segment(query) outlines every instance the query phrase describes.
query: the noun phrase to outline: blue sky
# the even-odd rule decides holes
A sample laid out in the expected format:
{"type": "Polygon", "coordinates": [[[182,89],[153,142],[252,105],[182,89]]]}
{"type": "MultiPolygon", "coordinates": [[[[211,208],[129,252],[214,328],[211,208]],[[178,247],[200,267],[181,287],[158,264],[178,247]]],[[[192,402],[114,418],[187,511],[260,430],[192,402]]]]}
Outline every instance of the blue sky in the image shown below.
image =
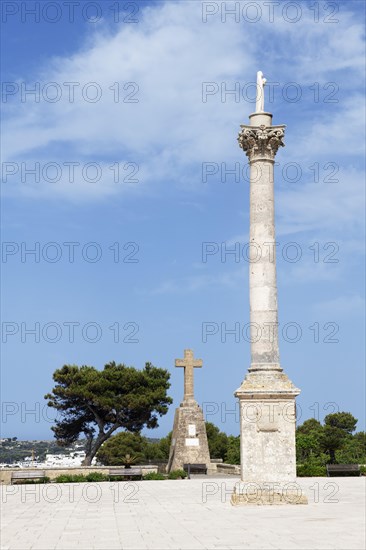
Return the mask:
{"type": "Polygon", "coordinates": [[[39,20],[21,9],[42,3],[3,2],[3,38],[6,48],[3,64],[2,291],[2,367],[3,435],[30,439],[53,437],[42,397],[52,388],[52,372],[64,364],[88,364],[100,368],[111,359],[141,368],[146,361],[170,370],[174,404],[151,436],[164,436],[172,427],[174,412],[183,395],[183,370],[174,368],[174,360],[190,347],[205,364],[196,374],[196,396],[210,419],[228,433],[238,434],[234,394],[250,364],[250,346],[243,335],[249,319],[248,268],[245,252],[249,226],[249,194],[245,157],[236,142],[238,131],[253,110],[253,85],[257,70],[262,70],[268,82],[265,108],[273,113],[273,124],[286,124],[285,148],[278,151],[275,179],[281,365],[302,392],[298,400],[302,412],[300,421],[339,410],[351,411],[359,420],[359,429],[364,428],[364,184],[362,152],[364,148],[363,2],[314,3],[302,2],[280,2],[271,16],[264,4],[236,3],[238,12],[225,18],[221,2],[133,2],[119,12],[111,11],[116,2],[78,2],[72,22],[64,2],[58,2],[59,11],[40,11],[39,20]],[[36,336],[25,331],[36,327],[36,336]],[[224,333],[235,328],[238,334],[224,333]]]}

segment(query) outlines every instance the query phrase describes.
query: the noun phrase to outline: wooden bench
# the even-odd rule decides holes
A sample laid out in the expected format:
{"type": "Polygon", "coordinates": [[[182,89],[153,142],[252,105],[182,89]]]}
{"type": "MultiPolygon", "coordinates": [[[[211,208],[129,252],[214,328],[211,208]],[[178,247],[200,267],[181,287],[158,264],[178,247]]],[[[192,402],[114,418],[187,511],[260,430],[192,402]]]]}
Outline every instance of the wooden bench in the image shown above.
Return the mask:
{"type": "Polygon", "coordinates": [[[111,477],[138,478],[142,479],[142,469],[140,468],[112,468],[114,469],[109,469],[109,480],[111,477]]]}
{"type": "Polygon", "coordinates": [[[357,464],[327,464],[326,468],[327,468],[327,477],[336,476],[348,475],[353,476],[360,476],[361,474],[360,466],[357,464]]]}
{"type": "Polygon", "coordinates": [[[45,471],[41,470],[18,470],[20,471],[15,471],[11,473],[11,484],[13,484],[13,480],[19,481],[20,480],[42,479],[45,483],[46,479],[45,471]]]}
{"type": "Polygon", "coordinates": [[[188,478],[190,478],[190,474],[192,473],[203,474],[207,475],[207,465],[205,464],[199,464],[195,463],[197,464],[184,464],[183,466],[184,472],[185,470],[188,474],[188,478]]]}

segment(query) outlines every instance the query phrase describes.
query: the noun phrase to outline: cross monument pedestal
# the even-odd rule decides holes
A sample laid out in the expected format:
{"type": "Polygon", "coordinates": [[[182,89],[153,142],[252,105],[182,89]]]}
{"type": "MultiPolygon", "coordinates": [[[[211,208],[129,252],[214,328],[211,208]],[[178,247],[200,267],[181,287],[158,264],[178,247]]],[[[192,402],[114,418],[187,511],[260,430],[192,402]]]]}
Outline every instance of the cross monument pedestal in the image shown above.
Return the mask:
{"type": "Polygon", "coordinates": [[[202,409],[199,406],[194,397],[194,368],[200,368],[204,365],[201,359],[195,359],[192,350],[186,349],[184,352],[184,359],[176,359],[175,366],[184,368],[184,396],[179,408],[176,409],[167,471],[182,469],[184,464],[206,464],[208,469],[210,463],[210,457],[207,438],[205,422],[202,409]]]}

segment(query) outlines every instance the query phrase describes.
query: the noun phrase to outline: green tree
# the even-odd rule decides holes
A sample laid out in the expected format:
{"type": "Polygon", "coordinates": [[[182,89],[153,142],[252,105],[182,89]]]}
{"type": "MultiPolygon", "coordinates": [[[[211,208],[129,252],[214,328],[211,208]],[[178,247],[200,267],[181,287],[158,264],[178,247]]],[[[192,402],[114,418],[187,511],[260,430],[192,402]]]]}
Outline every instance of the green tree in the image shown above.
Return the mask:
{"type": "Polygon", "coordinates": [[[228,447],[225,461],[229,464],[240,464],[240,436],[228,436],[228,447]]]}
{"type": "Polygon", "coordinates": [[[354,461],[363,454],[359,444],[356,444],[360,439],[354,440],[357,434],[352,437],[352,432],[356,429],[357,419],[350,413],[342,412],[327,415],[324,420],[324,427],[319,421],[314,418],[307,420],[300,426],[296,429],[296,450],[297,462],[302,463],[309,461],[313,464],[323,464],[330,461],[332,463],[339,461],[344,462],[350,462],[354,461]]]}
{"type": "Polygon", "coordinates": [[[144,369],[140,370],[111,362],[101,371],[89,366],[66,365],[54,372],[53,377],[56,384],[51,393],[45,396],[49,406],[55,408],[61,415],[56,420],[56,424],[52,429],[59,444],[63,447],[75,442],[82,433],[86,439],[86,456],[83,465],[89,465],[103,443],[119,428],[132,432],[139,432],[143,427],[154,428],[158,426],[158,417],[167,413],[168,407],[173,401],[166,393],[170,386],[169,380],[170,376],[169,372],[146,363],[144,369]]]}
{"type": "Polygon", "coordinates": [[[329,454],[330,460],[332,464],[336,462],[336,456],[335,454],[338,449],[342,448],[346,435],[345,431],[337,427],[329,425],[324,425],[324,429],[320,441],[321,448],[325,453],[329,454]]]}
{"type": "Polygon", "coordinates": [[[212,423],[206,421],[206,431],[207,435],[210,454],[210,458],[221,458],[225,460],[228,448],[228,437],[225,433],[220,431],[219,428],[212,423]]]}
{"type": "Polygon", "coordinates": [[[314,436],[318,434],[320,435],[323,429],[323,428],[320,422],[314,418],[309,418],[311,419],[306,420],[302,425],[298,426],[296,432],[299,433],[307,435],[312,435],[314,436]]]}
{"type": "Polygon", "coordinates": [[[340,412],[327,415],[324,420],[325,425],[327,425],[343,430],[346,434],[350,434],[355,431],[358,420],[350,413],[344,412],[340,412]]]}
{"type": "Polygon", "coordinates": [[[96,455],[99,461],[105,465],[120,465],[124,463],[127,455],[135,458],[134,463],[143,463],[144,461],[163,460],[168,460],[171,437],[171,432],[164,438],[156,442],[151,442],[145,437],[138,433],[126,432],[120,432],[112,437],[102,445],[96,455]]]}
{"type": "Polygon", "coordinates": [[[336,463],[336,452],[343,448],[346,444],[346,441],[352,438],[352,432],[356,429],[357,420],[351,413],[345,412],[340,412],[327,415],[324,420],[325,425],[323,431],[320,441],[321,446],[323,451],[329,454],[331,463],[336,463]]]}
{"type": "Polygon", "coordinates": [[[159,442],[152,442],[146,441],[146,444],[143,451],[145,460],[148,461],[159,460],[164,460],[165,458],[164,454],[163,454],[159,445],[159,442]]]}
{"type": "Polygon", "coordinates": [[[131,456],[136,464],[142,463],[144,458],[144,451],[147,443],[146,438],[142,437],[140,433],[124,432],[120,432],[102,444],[97,453],[97,458],[103,465],[112,466],[124,465],[127,454],[131,456]]]}
{"type": "Polygon", "coordinates": [[[365,432],[359,432],[351,436],[349,436],[344,439],[342,447],[336,451],[336,462],[341,463],[349,463],[366,464],[366,441],[365,432]]]}
{"type": "Polygon", "coordinates": [[[161,439],[160,440],[158,445],[161,453],[163,456],[163,458],[168,460],[170,451],[172,435],[172,431],[170,432],[169,432],[167,436],[161,439]]]}
{"type": "Polygon", "coordinates": [[[309,459],[310,457],[319,455],[320,447],[318,438],[312,434],[305,434],[300,432],[296,434],[296,456],[298,462],[302,462],[309,459]]]}
{"type": "Polygon", "coordinates": [[[355,434],[354,434],[353,438],[357,443],[357,445],[362,455],[366,455],[366,432],[362,431],[355,434]]]}
{"type": "Polygon", "coordinates": [[[152,443],[147,441],[147,443],[145,447],[144,452],[145,459],[150,461],[155,460],[164,461],[168,461],[170,449],[171,440],[172,436],[172,431],[167,436],[161,439],[157,442],[152,443]]]}
{"type": "Polygon", "coordinates": [[[317,457],[321,454],[322,450],[320,442],[324,429],[320,422],[313,418],[307,420],[301,425],[296,428],[296,451],[297,461],[301,463],[302,462],[317,457]]]}

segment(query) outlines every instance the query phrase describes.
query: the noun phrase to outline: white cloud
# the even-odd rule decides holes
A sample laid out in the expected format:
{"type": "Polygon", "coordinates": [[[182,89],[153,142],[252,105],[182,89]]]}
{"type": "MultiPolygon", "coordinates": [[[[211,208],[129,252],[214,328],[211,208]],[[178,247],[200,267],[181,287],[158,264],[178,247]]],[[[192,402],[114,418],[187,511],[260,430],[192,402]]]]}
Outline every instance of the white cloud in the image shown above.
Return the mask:
{"type": "Polygon", "coordinates": [[[337,100],[335,112],[326,108],[330,105],[325,103],[322,114],[317,113],[306,126],[291,128],[291,139],[287,145],[286,156],[292,157],[298,161],[305,162],[315,157],[317,161],[325,157],[330,161],[336,161],[340,162],[345,158],[363,155],[365,143],[365,112],[364,95],[354,91],[350,98],[339,100],[339,93],[335,96],[337,100]]]}
{"type": "MultiPolygon", "coordinates": [[[[203,26],[199,16],[199,6],[169,3],[162,6],[146,9],[144,20],[134,28],[123,25],[116,34],[110,35],[105,31],[96,36],[93,44],[70,58],[53,60],[50,67],[42,70],[42,80],[46,82],[56,82],[65,90],[64,82],[77,82],[81,85],[75,88],[76,101],[72,104],[64,100],[54,104],[42,102],[38,105],[28,102],[22,106],[21,115],[8,120],[10,135],[7,144],[7,156],[13,157],[64,140],[74,145],[85,154],[120,154],[121,150],[146,154],[156,153],[174,161],[174,154],[190,153],[186,162],[198,154],[194,145],[211,137],[207,132],[208,126],[216,127],[218,132],[227,119],[218,113],[214,103],[203,106],[201,99],[201,81],[220,80],[239,73],[248,66],[250,59],[249,50],[240,56],[232,55],[232,50],[226,46],[231,35],[230,28],[220,27],[221,32],[217,32],[217,26],[203,26]],[[109,88],[115,83],[135,82],[139,85],[138,103],[114,103],[114,94],[109,88]],[[101,100],[96,103],[89,103],[80,99],[80,88],[91,82],[97,82],[103,93],[101,100]]],[[[120,90],[122,98],[132,91],[132,86],[128,91],[120,90]]],[[[234,38],[233,47],[237,49],[238,45],[234,38]]]]}
{"type": "MultiPolygon", "coordinates": [[[[210,160],[231,162],[238,159],[240,153],[235,142],[237,130],[254,106],[244,100],[237,104],[230,96],[222,103],[219,92],[203,104],[201,95],[203,82],[227,82],[228,89],[236,82],[254,82],[259,60],[271,79],[282,83],[295,80],[304,88],[312,82],[338,79],[346,86],[358,85],[361,77],[362,27],[353,15],[343,10],[338,24],[315,24],[311,10],[303,10],[303,16],[299,24],[291,24],[278,17],[272,25],[264,17],[260,23],[251,25],[229,21],[224,25],[219,17],[210,18],[207,24],[202,23],[200,2],[169,2],[142,9],[143,17],[138,25],[121,25],[117,32],[102,24],[97,31],[86,37],[84,47],[67,58],[52,58],[34,77],[34,81],[59,83],[63,98],[57,103],[40,102],[8,103],[4,129],[8,135],[4,141],[3,158],[7,161],[42,158],[46,161],[113,162],[135,162],[140,164],[140,186],[133,192],[168,181],[170,185],[188,185],[203,190],[198,174],[201,163],[210,160]],[[125,82],[138,83],[137,103],[114,102],[114,91],[109,88],[117,82],[120,86],[120,98],[134,91],[133,85],[123,91],[125,82]],[[81,95],[82,88],[89,82],[96,82],[102,91],[102,98],[96,103],[88,103],[81,95]],[[68,101],[68,88],[64,82],[77,82],[74,104],[68,101]]],[[[350,91],[348,99],[339,103],[336,115],[329,119],[328,112],[314,114],[313,119],[300,116],[302,105],[296,105],[299,123],[292,126],[292,135],[286,153],[311,163],[314,153],[347,158],[347,154],[359,153],[362,144],[360,106],[360,93],[350,91]]],[[[344,216],[343,208],[310,185],[299,191],[286,193],[279,201],[284,228],[316,226],[323,215],[319,206],[314,203],[314,193],[330,210],[327,216],[344,216]]],[[[83,184],[56,186],[45,184],[35,191],[14,185],[10,192],[47,197],[53,196],[90,199],[112,195],[129,186],[111,187],[107,181],[92,187],[83,184]]],[[[358,211],[359,191],[347,184],[348,200],[344,191],[337,191],[353,212],[358,211]]]]}
{"type": "MultiPolygon", "coordinates": [[[[291,284],[296,285],[320,283],[321,282],[333,282],[341,279],[343,266],[341,263],[334,264],[326,263],[322,261],[315,262],[310,253],[304,246],[302,252],[303,256],[298,263],[287,263],[279,269],[281,280],[284,284],[291,284]]],[[[334,259],[338,259],[339,263],[339,253],[334,254],[334,259]]],[[[329,250],[333,253],[334,249],[329,250]]],[[[324,252],[320,252],[324,255],[324,252]]]]}
{"type": "Polygon", "coordinates": [[[356,233],[362,232],[362,228],[364,224],[364,207],[365,195],[363,174],[351,166],[347,169],[342,169],[333,177],[339,180],[338,183],[328,183],[323,180],[316,183],[312,182],[301,185],[295,184],[289,188],[283,189],[278,193],[277,206],[279,221],[277,225],[277,235],[281,236],[303,231],[325,231],[334,230],[334,237],[343,236],[346,230],[356,233]]]}
{"type": "Polygon", "coordinates": [[[360,315],[364,316],[365,308],[365,300],[359,294],[348,294],[350,295],[345,295],[329,300],[317,303],[312,306],[313,311],[317,314],[320,315],[326,314],[327,316],[332,315],[336,319],[343,319],[350,316],[356,317],[360,315]]]}
{"type": "Polygon", "coordinates": [[[203,290],[207,288],[226,288],[237,289],[242,287],[243,282],[248,276],[248,265],[225,272],[214,275],[206,274],[202,274],[168,280],[164,281],[156,287],[149,291],[149,294],[153,295],[166,294],[183,294],[195,292],[203,290]]]}

